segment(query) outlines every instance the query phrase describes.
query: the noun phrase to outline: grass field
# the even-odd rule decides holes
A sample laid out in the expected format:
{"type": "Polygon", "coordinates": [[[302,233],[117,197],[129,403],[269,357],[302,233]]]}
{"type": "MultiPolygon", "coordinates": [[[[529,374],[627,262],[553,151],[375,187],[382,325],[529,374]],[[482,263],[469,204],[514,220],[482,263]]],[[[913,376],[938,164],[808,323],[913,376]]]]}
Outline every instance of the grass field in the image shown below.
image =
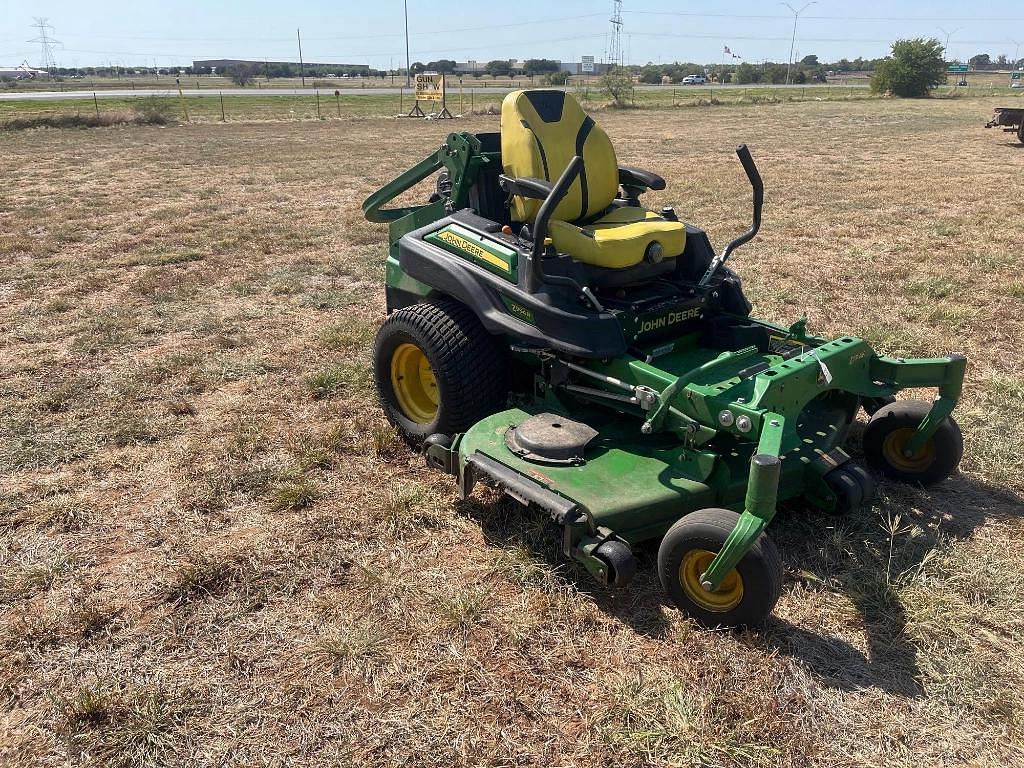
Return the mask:
{"type": "Polygon", "coordinates": [[[484,491],[461,503],[449,479],[429,473],[384,422],[372,395],[369,348],[383,310],[384,228],[364,222],[358,206],[367,194],[433,149],[448,129],[494,130],[498,118],[486,115],[454,123],[346,119],[0,133],[0,478],[0,765],[396,765],[1007,766],[1024,764],[1024,482],[1020,470],[1020,415],[1024,409],[1023,149],[1009,135],[981,129],[996,101],[972,100],[812,102],[723,108],[598,112],[624,162],[657,170],[670,182],[649,204],[671,204],[720,244],[749,223],[749,190],[732,149],[749,141],[768,188],[764,229],[734,260],[760,315],[788,323],[806,312],[816,333],[860,333],[889,354],[966,352],[971,361],[959,418],[967,444],[962,473],[928,492],[886,483],[872,507],[849,517],[783,516],[772,525],[788,570],[783,598],[765,629],[737,634],[703,631],[663,603],[649,552],[628,591],[609,593],[562,559],[539,520],[484,491]]]}

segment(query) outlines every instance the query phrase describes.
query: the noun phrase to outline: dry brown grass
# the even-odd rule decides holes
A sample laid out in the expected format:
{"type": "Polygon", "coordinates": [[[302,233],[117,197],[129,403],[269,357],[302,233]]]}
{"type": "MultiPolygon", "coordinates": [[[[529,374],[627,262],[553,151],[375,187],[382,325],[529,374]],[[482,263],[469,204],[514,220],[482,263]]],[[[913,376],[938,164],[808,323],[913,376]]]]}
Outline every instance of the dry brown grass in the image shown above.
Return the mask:
{"type": "Polygon", "coordinates": [[[764,231],[734,259],[760,314],[782,321],[807,313],[816,331],[864,333],[887,352],[966,352],[972,361],[960,417],[968,444],[962,475],[928,492],[886,484],[873,507],[847,519],[787,516],[772,526],[790,572],[777,615],[763,631],[734,634],[704,632],[662,602],[648,555],[629,591],[609,594],[561,559],[542,522],[487,494],[458,504],[450,481],[428,473],[385,424],[372,398],[368,347],[382,312],[384,229],[361,220],[361,198],[429,151],[449,128],[493,130],[497,118],[481,116],[457,124],[349,121],[52,132],[0,136],[0,333],[0,765],[705,765],[709,766],[1020,765],[1024,760],[1024,638],[1020,414],[1024,406],[1020,151],[1007,136],[981,131],[990,103],[948,101],[781,105],[601,114],[624,160],[660,171],[671,183],[652,203],[671,203],[720,242],[747,226],[748,190],[731,148],[749,141],[769,188],[764,231]]]}

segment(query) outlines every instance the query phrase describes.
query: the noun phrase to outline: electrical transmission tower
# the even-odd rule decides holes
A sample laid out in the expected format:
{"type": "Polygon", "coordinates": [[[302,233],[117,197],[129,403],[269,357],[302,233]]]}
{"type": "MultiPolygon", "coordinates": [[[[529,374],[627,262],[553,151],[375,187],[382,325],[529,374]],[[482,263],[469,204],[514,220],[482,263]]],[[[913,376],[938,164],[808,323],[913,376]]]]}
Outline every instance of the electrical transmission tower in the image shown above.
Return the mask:
{"type": "Polygon", "coordinates": [[[40,53],[41,59],[39,68],[47,71],[50,78],[52,80],[56,63],[53,52],[54,48],[62,44],[51,37],[54,30],[52,26],[48,24],[48,18],[34,17],[34,27],[38,29],[40,35],[27,42],[38,43],[40,46],[40,53]]]}
{"type": "Polygon", "coordinates": [[[609,44],[609,49],[608,62],[611,67],[619,67],[623,66],[623,57],[624,53],[621,38],[623,24],[622,13],[622,0],[613,0],[613,15],[610,21],[612,28],[609,44]]]}

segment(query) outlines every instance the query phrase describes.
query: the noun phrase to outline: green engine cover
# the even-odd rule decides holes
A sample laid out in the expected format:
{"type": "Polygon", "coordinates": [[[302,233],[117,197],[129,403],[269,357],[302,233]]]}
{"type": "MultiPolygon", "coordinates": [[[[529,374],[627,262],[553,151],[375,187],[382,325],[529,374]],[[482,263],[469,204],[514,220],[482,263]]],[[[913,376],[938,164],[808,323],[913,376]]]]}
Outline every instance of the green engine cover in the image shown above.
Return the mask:
{"type": "Polygon", "coordinates": [[[514,283],[518,283],[518,252],[492,240],[484,238],[474,232],[456,224],[450,224],[425,236],[424,240],[466,259],[514,283]]]}

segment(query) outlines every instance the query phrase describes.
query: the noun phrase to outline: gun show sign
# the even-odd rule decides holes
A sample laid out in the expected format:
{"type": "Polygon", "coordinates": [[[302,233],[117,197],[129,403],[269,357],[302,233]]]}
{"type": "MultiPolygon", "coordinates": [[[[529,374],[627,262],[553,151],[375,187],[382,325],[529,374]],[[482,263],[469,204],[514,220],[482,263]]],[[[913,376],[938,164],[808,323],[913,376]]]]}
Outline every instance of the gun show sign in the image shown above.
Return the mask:
{"type": "Polygon", "coordinates": [[[425,73],[420,73],[415,75],[415,97],[416,101],[444,101],[445,80],[443,74],[425,73]]]}
{"type": "Polygon", "coordinates": [[[446,106],[445,89],[445,74],[429,73],[420,73],[415,75],[414,93],[415,99],[413,109],[409,112],[408,117],[419,117],[439,119],[445,119],[454,117],[446,106]],[[433,111],[428,115],[420,106],[420,101],[425,102],[440,103],[440,111],[433,111]]]}

